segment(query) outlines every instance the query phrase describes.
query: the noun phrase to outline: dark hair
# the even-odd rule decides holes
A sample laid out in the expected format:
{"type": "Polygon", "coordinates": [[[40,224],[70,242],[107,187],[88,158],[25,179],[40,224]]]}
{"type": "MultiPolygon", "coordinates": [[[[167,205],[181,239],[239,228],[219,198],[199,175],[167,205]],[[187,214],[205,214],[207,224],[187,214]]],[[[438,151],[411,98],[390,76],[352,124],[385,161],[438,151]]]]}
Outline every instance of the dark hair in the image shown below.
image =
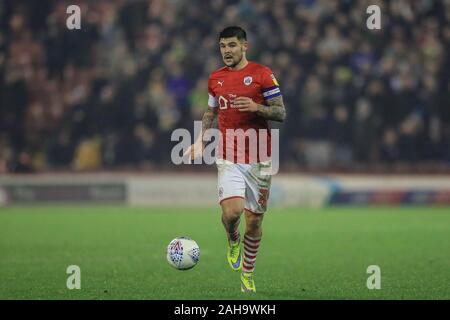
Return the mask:
{"type": "Polygon", "coordinates": [[[223,29],[219,34],[219,42],[220,40],[220,39],[225,38],[237,37],[238,40],[247,40],[247,38],[246,31],[240,27],[238,26],[230,26],[223,29]]]}

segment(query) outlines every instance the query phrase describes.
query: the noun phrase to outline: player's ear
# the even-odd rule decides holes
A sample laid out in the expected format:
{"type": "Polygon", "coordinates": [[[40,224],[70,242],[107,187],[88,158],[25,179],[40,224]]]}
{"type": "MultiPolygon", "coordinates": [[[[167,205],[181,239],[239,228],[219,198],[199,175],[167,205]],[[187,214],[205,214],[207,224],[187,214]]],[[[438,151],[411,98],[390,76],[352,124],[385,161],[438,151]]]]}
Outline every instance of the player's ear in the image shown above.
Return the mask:
{"type": "Polygon", "coordinates": [[[248,49],[248,42],[245,40],[243,40],[242,43],[243,50],[245,53],[248,49]]]}

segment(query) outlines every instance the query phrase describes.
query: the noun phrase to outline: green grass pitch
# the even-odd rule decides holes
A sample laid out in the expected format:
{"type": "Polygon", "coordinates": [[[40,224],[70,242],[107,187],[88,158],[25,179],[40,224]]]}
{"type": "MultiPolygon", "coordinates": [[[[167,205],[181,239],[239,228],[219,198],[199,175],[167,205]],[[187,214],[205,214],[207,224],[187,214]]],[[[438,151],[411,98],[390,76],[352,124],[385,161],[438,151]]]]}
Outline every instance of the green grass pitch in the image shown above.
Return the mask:
{"type": "Polygon", "coordinates": [[[263,238],[256,265],[255,278],[258,293],[250,296],[240,293],[239,273],[230,271],[225,258],[226,242],[218,208],[204,209],[174,209],[71,206],[6,207],[0,210],[0,299],[450,299],[450,208],[380,208],[272,209],[266,214],[263,226],[263,238]],[[201,249],[200,263],[189,271],[176,271],[166,262],[165,249],[171,239],[183,235],[188,235],[197,241],[201,249]],[[369,290],[365,284],[369,276],[366,272],[368,265],[378,265],[381,269],[381,290],[369,290]],[[78,265],[81,269],[81,290],[68,290],[66,268],[70,265],[78,265]]]}

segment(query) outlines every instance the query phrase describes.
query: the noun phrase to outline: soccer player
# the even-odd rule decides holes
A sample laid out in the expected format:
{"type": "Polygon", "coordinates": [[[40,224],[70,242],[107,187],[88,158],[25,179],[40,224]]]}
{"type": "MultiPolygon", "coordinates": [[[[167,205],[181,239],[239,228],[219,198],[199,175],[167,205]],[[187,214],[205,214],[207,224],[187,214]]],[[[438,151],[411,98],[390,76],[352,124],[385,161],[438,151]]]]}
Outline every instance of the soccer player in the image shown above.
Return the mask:
{"type": "Polygon", "coordinates": [[[246,33],[241,27],[233,26],[224,29],[219,35],[220,52],[225,66],[211,73],[208,82],[209,103],[202,119],[202,133],[199,138],[186,152],[192,160],[202,155],[205,144],[203,135],[207,129],[218,127],[223,139],[216,155],[216,162],[218,169],[218,191],[219,201],[222,211],[222,221],[228,238],[227,258],[231,269],[235,271],[241,270],[241,291],[246,292],[256,292],[253,273],[262,235],[262,221],[266,211],[272,175],[262,172],[271,166],[271,138],[268,120],[283,122],[286,113],[278,83],[271,70],[266,66],[247,60],[246,55],[248,48],[246,33]],[[227,129],[241,129],[246,139],[252,136],[246,133],[252,130],[256,132],[265,131],[266,135],[262,137],[258,135],[256,141],[247,140],[243,150],[239,150],[238,136],[227,136],[227,129]],[[241,248],[241,237],[238,228],[243,211],[245,215],[245,233],[243,239],[243,255],[241,248]],[[252,157],[251,148],[257,147],[257,157],[252,157]],[[260,154],[261,148],[268,152],[260,154]],[[266,149],[260,147],[265,144],[266,149]]]}

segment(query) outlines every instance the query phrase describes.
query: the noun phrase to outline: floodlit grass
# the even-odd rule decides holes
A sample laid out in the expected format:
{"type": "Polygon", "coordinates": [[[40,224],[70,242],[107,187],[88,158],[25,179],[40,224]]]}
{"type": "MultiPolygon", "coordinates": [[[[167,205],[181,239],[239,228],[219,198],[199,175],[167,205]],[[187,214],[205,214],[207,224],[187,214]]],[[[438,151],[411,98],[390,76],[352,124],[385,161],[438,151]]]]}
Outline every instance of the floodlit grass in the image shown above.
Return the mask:
{"type": "Polygon", "coordinates": [[[225,262],[226,242],[218,208],[206,209],[183,209],[133,208],[71,206],[50,206],[46,207],[14,207],[0,209],[0,299],[413,299],[450,299],[450,208],[373,208],[273,209],[266,214],[263,225],[263,238],[256,264],[255,277],[258,293],[252,296],[243,295],[240,291],[239,273],[233,273],[225,262]],[[183,235],[191,236],[199,244],[201,251],[200,263],[189,271],[176,271],[166,262],[165,249],[171,239],[183,235]],[[68,290],[66,285],[68,265],[78,265],[81,269],[81,290],[68,290]],[[366,271],[369,265],[378,265],[381,269],[381,290],[369,290],[365,284],[369,275],[366,271]]]}

